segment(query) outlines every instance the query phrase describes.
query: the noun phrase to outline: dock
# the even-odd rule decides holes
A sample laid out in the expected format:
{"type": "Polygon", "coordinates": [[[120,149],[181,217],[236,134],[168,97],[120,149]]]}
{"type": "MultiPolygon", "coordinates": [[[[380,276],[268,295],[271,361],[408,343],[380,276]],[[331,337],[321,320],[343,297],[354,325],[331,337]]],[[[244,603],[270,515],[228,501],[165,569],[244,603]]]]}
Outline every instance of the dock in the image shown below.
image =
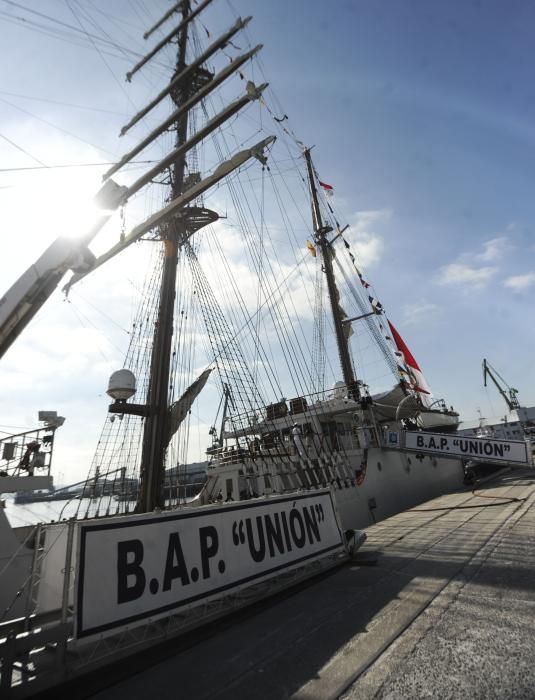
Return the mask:
{"type": "Polygon", "coordinates": [[[535,666],[533,662],[535,614],[535,472],[531,469],[503,470],[484,483],[429,501],[368,528],[366,543],[351,563],[190,635],[163,645],[68,687],[69,697],[108,700],[156,697],[160,700],[171,698],[220,699],[311,700],[377,698],[535,698],[535,666]]]}

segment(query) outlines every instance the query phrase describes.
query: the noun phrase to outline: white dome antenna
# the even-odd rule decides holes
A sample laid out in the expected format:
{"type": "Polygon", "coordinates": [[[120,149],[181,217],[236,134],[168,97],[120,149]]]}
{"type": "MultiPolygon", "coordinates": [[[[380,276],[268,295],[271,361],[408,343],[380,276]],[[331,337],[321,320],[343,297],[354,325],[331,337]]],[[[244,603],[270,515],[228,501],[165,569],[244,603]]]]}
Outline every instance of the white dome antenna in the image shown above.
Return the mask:
{"type": "Polygon", "coordinates": [[[108,388],[106,393],[114,400],[120,402],[125,402],[136,393],[136,379],[134,374],[128,369],[122,369],[112,373],[109,380],[108,388]]]}

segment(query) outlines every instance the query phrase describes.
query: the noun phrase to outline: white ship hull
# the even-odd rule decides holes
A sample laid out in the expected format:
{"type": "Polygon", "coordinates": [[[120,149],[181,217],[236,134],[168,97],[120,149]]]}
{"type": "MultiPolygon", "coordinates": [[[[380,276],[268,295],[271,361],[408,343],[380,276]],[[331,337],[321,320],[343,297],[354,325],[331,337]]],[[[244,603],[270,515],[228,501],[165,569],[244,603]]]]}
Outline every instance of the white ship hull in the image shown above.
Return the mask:
{"type": "MultiPolygon", "coordinates": [[[[362,481],[358,484],[354,474],[338,478],[331,486],[334,504],[342,531],[363,528],[438,495],[460,488],[463,482],[463,469],[460,460],[444,459],[427,456],[419,456],[392,449],[369,448],[367,464],[362,481]]],[[[24,615],[28,605],[28,584],[32,573],[33,551],[28,545],[33,543],[30,530],[26,528],[12,529],[3,510],[0,510],[0,570],[5,568],[0,589],[0,610],[8,611],[4,619],[12,619],[24,615]],[[22,544],[27,537],[28,543],[22,544]],[[17,595],[21,590],[25,593],[17,595]]],[[[296,494],[317,493],[318,489],[300,490],[296,494]]],[[[215,505],[192,510],[215,509],[215,505]]],[[[62,555],[59,555],[58,572],[61,568],[62,555]]],[[[263,499],[259,498],[251,502],[260,504],[263,499]]],[[[131,516],[121,516],[125,521],[131,516]]],[[[61,575],[58,579],[58,587],[61,583],[61,575]]]]}
{"type": "Polygon", "coordinates": [[[430,457],[417,458],[414,454],[393,450],[382,450],[378,448],[370,448],[368,456],[368,461],[365,478],[361,485],[335,490],[335,500],[343,527],[347,529],[358,529],[366,527],[425,501],[462,487],[464,476],[463,466],[460,460],[430,457]]]}

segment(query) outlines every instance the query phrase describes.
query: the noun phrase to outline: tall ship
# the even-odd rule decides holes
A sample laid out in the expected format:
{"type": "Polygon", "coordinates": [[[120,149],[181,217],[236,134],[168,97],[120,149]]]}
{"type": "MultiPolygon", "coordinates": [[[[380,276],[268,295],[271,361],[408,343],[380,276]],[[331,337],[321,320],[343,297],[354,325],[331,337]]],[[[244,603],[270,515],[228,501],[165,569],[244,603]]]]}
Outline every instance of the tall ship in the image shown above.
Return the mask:
{"type": "MultiPolygon", "coordinates": [[[[22,531],[11,526],[0,508],[0,634],[4,659],[1,689],[22,697],[201,624],[347,560],[363,540],[361,529],[401,510],[463,485],[463,460],[421,448],[414,437],[426,430],[440,435],[457,427],[458,414],[433,397],[423,374],[360,265],[357,239],[336,212],[330,185],[318,174],[312,152],[277,102],[258,59],[262,47],[248,41],[249,18],[239,18],[221,34],[211,31],[211,0],[177,2],[144,36],[152,47],[130,70],[126,80],[134,81],[155,62],[174,65],[168,81],[123,127],[120,135],[137,134],[137,144],[103,174],[103,185],[95,199],[102,213],[78,239],[57,239],[0,299],[0,355],[17,352],[16,339],[60,283],[67,295],[94,280],[109,266],[126,276],[124,265],[145,271],[124,365],[110,376],[107,392],[111,400],[83,495],[68,522],[42,523],[22,531]],[[204,434],[207,474],[196,496],[182,488],[192,435],[204,434]],[[128,166],[138,158],[165,152],[140,175],[128,166]],[[98,235],[115,238],[113,245],[97,256],[89,248],[98,235]],[[12,659],[30,657],[37,670],[30,681],[12,659]],[[195,413],[211,418],[195,426],[195,413]]],[[[50,461],[38,457],[53,441],[55,422],[34,440],[2,439],[0,492],[47,488],[51,481],[50,461]]]]}

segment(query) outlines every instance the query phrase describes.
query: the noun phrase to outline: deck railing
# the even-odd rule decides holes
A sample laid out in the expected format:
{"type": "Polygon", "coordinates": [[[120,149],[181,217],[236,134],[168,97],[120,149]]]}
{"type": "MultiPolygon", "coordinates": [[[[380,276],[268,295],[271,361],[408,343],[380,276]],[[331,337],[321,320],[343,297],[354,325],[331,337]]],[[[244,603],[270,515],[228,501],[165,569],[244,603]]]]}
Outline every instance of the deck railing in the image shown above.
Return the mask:
{"type": "Polygon", "coordinates": [[[33,476],[36,470],[41,475],[49,476],[50,474],[55,432],[55,428],[43,427],[0,438],[0,476],[19,476],[28,475],[33,476]]]}

